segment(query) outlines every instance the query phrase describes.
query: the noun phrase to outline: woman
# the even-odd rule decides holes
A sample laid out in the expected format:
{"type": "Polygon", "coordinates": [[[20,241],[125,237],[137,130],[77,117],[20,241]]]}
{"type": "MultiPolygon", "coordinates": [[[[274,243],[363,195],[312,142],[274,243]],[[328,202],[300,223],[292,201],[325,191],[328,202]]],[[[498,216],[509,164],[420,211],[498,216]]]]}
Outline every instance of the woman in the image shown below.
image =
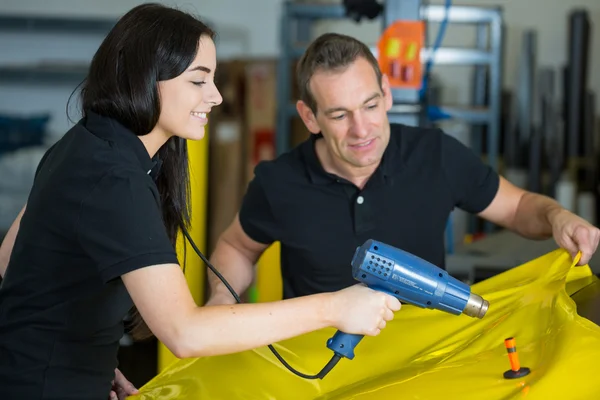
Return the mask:
{"type": "Polygon", "coordinates": [[[3,398],[52,399],[107,399],[115,373],[118,343],[123,334],[123,318],[134,305],[137,312],[134,333],[137,338],[154,334],[179,358],[215,355],[247,350],[330,326],[351,333],[377,335],[401,305],[396,299],[359,285],[337,292],[265,304],[242,304],[230,306],[196,307],[174,251],[176,236],[190,221],[188,202],[189,186],[186,140],[202,140],[209,111],[222,100],[213,80],[216,64],[214,33],[204,24],[188,14],[159,5],[149,4],[136,7],[125,15],[106,37],[94,57],[82,93],[83,118],[45,155],[38,167],[28,203],[11,228],[0,250],[0,274],[5,275],[0,292],[0,388],[3,398]]]}

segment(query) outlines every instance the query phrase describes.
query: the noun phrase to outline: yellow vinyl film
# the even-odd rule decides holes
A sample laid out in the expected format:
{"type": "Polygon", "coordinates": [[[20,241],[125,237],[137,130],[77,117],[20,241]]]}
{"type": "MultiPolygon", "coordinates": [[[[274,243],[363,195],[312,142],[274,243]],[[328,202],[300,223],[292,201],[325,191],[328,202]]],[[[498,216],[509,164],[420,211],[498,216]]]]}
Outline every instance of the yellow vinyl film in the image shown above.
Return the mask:
{"type": "MultiPolygon", "coordinates": [[[[323,380],[305,380],[289,372],[266,347],[230,355],[177,361],[144,386],[136,399],[224,399],[303,399],[405,400],[416,399],[504,400],[509,399],[600,399],[598,368],[600,357],[600,327],[589,320],[578,315],[574,294],[599,281],[588,266],[577,267],[567,252],[559,249],[472,286],[473,292],[481,295],[491,303],[487,314],[482,320],[404,305],[379,336],[364,338],[356,348],[354,360],[343,359],[323,380]],[[504,340],[513,337],[520,365],[531,370],[530,374],[516,379],[505,379],[503,373],[511,368],[504,340]]],[[[326,347],[326,341],[335,333],[335,329],[325,329],[275,344],[281,355],[296,369],[307,374],[317,374],[333,354],[326,347]]]]}

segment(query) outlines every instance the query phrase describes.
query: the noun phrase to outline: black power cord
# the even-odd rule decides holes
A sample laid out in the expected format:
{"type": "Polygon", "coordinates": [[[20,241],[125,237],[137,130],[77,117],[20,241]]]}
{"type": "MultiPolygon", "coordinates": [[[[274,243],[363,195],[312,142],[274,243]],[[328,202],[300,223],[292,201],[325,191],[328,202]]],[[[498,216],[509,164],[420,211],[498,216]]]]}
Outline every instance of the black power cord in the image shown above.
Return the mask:
{"type": "MultiPolygon", "coordinates": [[[[339,361],[341,357],[335,353],[330,360],[317,375],[308,375],[300,372],[291,367],[276,350],[273,346],[269,344],[268,347],[279,361],[290,371],[300,377],[307,379],[323,379],[339,361]]],[[[241,299],[227,281],[208,260],[197,247],[186,229],[182,228],[183,233],[190,243],[193,249],[214,274],[221,280],[235,299],[237,303],[241,303],[241,299]]]]}

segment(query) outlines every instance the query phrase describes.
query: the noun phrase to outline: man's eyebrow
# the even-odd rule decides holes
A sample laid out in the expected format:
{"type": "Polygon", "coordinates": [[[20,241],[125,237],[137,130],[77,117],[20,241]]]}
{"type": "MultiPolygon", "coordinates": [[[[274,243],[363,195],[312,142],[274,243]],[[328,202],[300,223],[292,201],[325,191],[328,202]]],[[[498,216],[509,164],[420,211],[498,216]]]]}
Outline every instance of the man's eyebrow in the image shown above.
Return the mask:
{"type": "Polygon", "coordinates": [[[375,93],[372,95],[363,102],[363,104],[365,104],[375,99],[376,98],[381,97],[381,93],[375,93]]]}
{"type": "MultiPolygon", "coordinates": [[[[334,107],[326,110],[325,110],[324,114],[328,115],[337,112],[343,111],[347,111],[347,109],[343,107],[334,107]]],[[[363,105],[381,96],[381,94],[379,93],[375,93],[372,95],[363,102],[363,105]]]]}
{"type": "Polygon", "coordinates": [[[207,67],[199,65],[199,66],[194,67],[188,70],[189,72],[196,71],[203,71],[207,73],[210,73],[211,71],[211,69],[207,67]]]}

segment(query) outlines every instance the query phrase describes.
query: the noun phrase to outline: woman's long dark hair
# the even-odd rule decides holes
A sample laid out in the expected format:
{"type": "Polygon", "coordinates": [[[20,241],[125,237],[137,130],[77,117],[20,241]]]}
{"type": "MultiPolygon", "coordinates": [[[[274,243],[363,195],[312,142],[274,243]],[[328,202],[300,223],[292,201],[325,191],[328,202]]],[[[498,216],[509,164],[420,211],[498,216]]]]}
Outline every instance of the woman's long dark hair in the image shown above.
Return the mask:
{"type": "MultiPolygon", "coordinates": [[[[157,82],[175,78],[184,72],[196,57],[199,39],[204,35],[214,39],[215,33],[205,24],[194,17],[181,11],[158,4],[150,3],[135,7],[120,19],[104,40],[92,60],[88,76],[82,87],[81,94],[83,117],[88,110],[107,117],[113,118],[139,136],[150,133],[158,122],[161,108],[157,82]]],[[[188,156],[186,140],[173,136],[157,152],[162,164],[156,183],[161,197],[163,219],[169,237],[174,247],[181,228],[190,226],[190,194],[188,156]]],[[[144,339],[153,335],[134,307],[132,333],[135,339],[144,339]]]]}

